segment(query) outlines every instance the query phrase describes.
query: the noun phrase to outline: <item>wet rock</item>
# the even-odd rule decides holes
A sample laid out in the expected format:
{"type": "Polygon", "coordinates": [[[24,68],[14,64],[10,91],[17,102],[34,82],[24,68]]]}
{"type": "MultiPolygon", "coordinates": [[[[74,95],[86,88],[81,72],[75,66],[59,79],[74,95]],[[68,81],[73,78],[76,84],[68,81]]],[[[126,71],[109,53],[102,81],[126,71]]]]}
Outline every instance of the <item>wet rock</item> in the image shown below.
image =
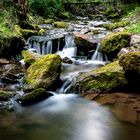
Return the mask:
{"type": "Polygon", "coordinates": [[[46,55],[42,57],[35,62],[28,68],[26,72],[25,79],[26,84],[33,88],[33,89],[40,88],[50,89],[55,83],[59,78],[61,70],[61,61],[62,61],[59,55],[53,54],[48,54],[50,55],[46,55]]]}
{"type": "Polygon", "coordinates": [[[75,38],[74,36],[75,43],[77,47],[78,52],[79,54],[77,55],[82,55],[87,56],[91,50],[95,50],[97,45],[97,43],[96,39],[91,36],[86,34],[76,33],[75,34],[75,38]]]}
{"type": "Polygon", "coordinates": [[[140,51],[140,48],[134,47],[125,47],[127,48],[122,48],[118,54],[118,57],[120,57],[125,54],[129,52],[133,52],[140,51]]]}
{"type": "Polygon", "coordinates": [[[118,61],[117,61],[110,63],[105,66],[98,68],[95,70],[85,73],[79,75],[76,80],[76,89],[78,93],[85,92],[96,92],[94,93],[101,92],[105,92],[112,91],[114,89],[120,89],[118,88],[122,87],[127,84],[127,81],[125,77],[125,73],[122,67],[120,66],[118,61]]]}
{"type": "Polygon", "coordinates": [[[113,60],[112,59],[117,57],[117,55],[122,48],[124,48],[129,47],[130,43],[130,38],[131,40],[130,36],[131,37],[129,33],[123,32],[120,32],[116,33],[112,33],[107,36],[101,40],[101,44],[100,51],[108,56],[109,60],[113,60]]]}
{"type": "Polygon", "coordinates": [[[3,58],[1,58],[0,61],[0,65],[3,65],[11,63],[7,60],[3,58]]]}
{"type": "Polygon", "coordinates": [[[137,116],[139,116],[140,104],[140,95],[136,93],[119,93],[115,92],[117,93],[110,93],[100,94],[96,99],[95,97],[95,101],[96,101],[100,104],[109,106],[113,113],[122,121],[133,123],[135,123],[140,122],[140,118],[137,116]]]}
{"type": "Polygon", "coordinates": [[[9,64],[8,65],[4,65],[6,66],[2,69],[4,70],[1,76],[1,82],[8,84],[13,84],[17,83],[19,78],[20,78],[20,74],[23,73],[22,66],[21,65],[9,64]]]}
{"type": "Polygon", "coordinates": [[[131,46],[135,48],[140,49],[140,35],[132,35],[131,38],[131,43],[130,41],[131,46]]]}
{"type": "Polygon", "coordinates": [[[119,60],[119,64],[123,67],[124,70],[128,72],[132,72],[140,74],[140,52],[130,52],[128,53],[127,53],[121,56],[119,60]]]}
{"type": "Polygon", "coordinates": [[[51,96],[53,96],[53,94],[46,91],[46,90],[42,88],[37,88],[39,89],[36,89],[32,91],[31,92],[26,94],[22,96],[18,99],[16,100],[23,105],[30,105],[36,103],[45,99],[51,96]]]}
{"type": "Polygon", "coordinates": [[[114,29],[113,32],[122,32],[126,29],[124,27],[121,27],[114,29]]]}
{"type": "Polygon", "coordinates": [[[70,64],[74,63],[73,62],[70,58],[66,57],[65,56],[62,60],[62,62],[70,64]]]}

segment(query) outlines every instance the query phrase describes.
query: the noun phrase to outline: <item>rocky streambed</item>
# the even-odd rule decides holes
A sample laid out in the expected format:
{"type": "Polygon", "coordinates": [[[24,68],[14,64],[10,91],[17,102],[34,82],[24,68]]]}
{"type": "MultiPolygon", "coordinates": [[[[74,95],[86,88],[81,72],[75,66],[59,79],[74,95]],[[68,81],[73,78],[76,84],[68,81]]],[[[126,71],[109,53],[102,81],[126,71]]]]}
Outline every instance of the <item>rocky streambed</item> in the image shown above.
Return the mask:
{"type": "MultiPolygon", "coordinates": [[[[3,134],[0,134],[0,138],[5,139],[11,137],[14,139],[22,139],[20,136],[23,136],[23,139],[36,139],[42,138],[43,140],[47,138],[55,140],[56,139],[66,139],[67,135],[69,135],[71,140],[77,140],[83,138],[87,140],[96,139],[105,140],[120,140],[139,139],[139,135],[138,130],[140,129],[139,125],[140,119],[140,100],[139,89],[140,63],[139,40],[137,35],[133,36],[128,33],[120,31],[115,31],[108,35],[109,32],[104,28],[98,28],[96,27],[103,23],[89,22],[78,22],[81,24],[70,24],[68,29],[50,29],[51,25],[42,25],[52,34],[56,31],[62,34],[61,40],[64,44],[64,50],[57,38],[54,44],[57,48],[53,49],[53,41],[51,46],[46,40],[42,42],[36,42],[39,40],[34,40],[28,44],[30,51],[26,50],[22,51],[22,55],[24,59],[25,65],[21,65],[18,61],[12,60],[0,59],[1,70],[0,79],[0,107],[5,109],[1,111],[0,117],[3,123],[0,128],[0,132],[2,130],[3,134]],[[49,46],[52,49],[48,49],[58,53],[54,54],[38,54],[31,51],[37,52],[36,47],[44,48],[49,46]],[[66,39],[62,36],[66,34],[67,30],[75,32],[74,35],[75,44],[70,36],[66,39]],[[15,124],[15,127],[11,127],[4,121],[8,119],[10,123],[8,124],[15,124]],[[88,100],[82,98],[76,95],[70,93],[75,93],[88,99],[88,100]],[[10,114],[5,110],[16,110],[10,114]],[[131,136],[127,131],[135,133],[135,136],[131,136]],[[58,131],[59,133],[56,137],[52,135],[58,131]],[[106,61],[104,53],[110,60],[106,61]],[[34,135],[32,135],[32,131],[38,132],[34,135]],[[102,38],[100,43],[97,37],[102,38]],[[59,57],[64,55],[63,60],[59,57]],[[79,128],[82,122],[83,127],[79,128]],[[95,30],[99,32],[95,35],[95,30]],[[11,132],[7,135],[6,131],[11,132]],[[97,48],[99,44],[101,48],[97,48]],[[96,54],[96,58],[92,56],[96,54]],[[24,75],[24,83],[22,79],[24,75]],[[59,126],[63,126],[61,130],[59,126]],[[65,131],[67,127],[69,131],[65,131]],[[45,133],[47,129],[49,133],[45,133]],[[80,135],[82,131],[84,135],[80,135]],[[117,134],[117,138],[113,137],[117,134]],[[118,59],[115,61],[112,59],[118,59]],[[6,128],[4,132],[3,128],[6,128]]],[[[55,24],[60,26],[60,23],[55,24]]],[[[43,51],[48,53],[48,50],[43,51]]]]}

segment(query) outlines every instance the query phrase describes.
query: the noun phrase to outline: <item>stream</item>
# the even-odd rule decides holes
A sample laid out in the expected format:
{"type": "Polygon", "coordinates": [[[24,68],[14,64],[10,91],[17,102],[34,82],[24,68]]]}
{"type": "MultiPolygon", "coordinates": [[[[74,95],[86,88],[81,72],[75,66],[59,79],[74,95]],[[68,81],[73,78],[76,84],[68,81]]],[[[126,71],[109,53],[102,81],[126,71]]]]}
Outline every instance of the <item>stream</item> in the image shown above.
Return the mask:
{"type": "MultiPolygon", "coordinates": [[[[24,107],[20,105],[20,104],[13,100],[12,101],[16,112],[12,112],[0,111],[0,140],[6,140],[10,139],[15,140],[139,140],[140,136],[140,125],[123,122],[117,119],[115,115],[110,111],[109,107],[100,105],[94,101],[90,101],[79,96],[73,92],[69,92],[70,86],[74,80],[76,75],[80,72],[84,72],[92,70],[104,65],[107,63],[107,58],[104,56],[98,53],[98,45],[92,56],[90,60],[84,59],[76,59],[76,47],[71,36],[66,36],[65,41],[65,45],[63,49],[60,49],[59,42],[56,51],[63,59],[66,56],[70,58],[73,62],[73,64],[69,64],[63,63],[63,70],[60,77],[63,82],[63,85],[55,91],[53,96],[34,105],[24,107]]],[[[40,46],[39,42],[35,41],[29,44],[29,49],[37,52],[44,55],[45,54],[52,53],[53,48],[52,42],[49,40],[40,46]],[[36,49],[40,47],[42,49],[36,49]]],[[[79,29],[80,24],[79,26],[75,29],[79,29]]],[[[95,21],[94,24],[98,24],[95,21]]],[[[28,42],[32,40],[30,39],[28,42]]],[[[54,31],[49,32],[55,32],[54,31]]]]}

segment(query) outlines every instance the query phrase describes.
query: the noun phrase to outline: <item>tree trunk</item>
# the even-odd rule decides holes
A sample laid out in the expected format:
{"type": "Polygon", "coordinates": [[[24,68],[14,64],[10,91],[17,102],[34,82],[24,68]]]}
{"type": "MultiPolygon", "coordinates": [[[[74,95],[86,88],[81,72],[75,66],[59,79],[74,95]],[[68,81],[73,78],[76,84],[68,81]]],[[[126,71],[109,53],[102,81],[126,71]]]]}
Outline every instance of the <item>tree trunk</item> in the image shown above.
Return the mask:
{"type": "Polygon", "coordinates": [[[15,2],[17,10],[17,16],[19,20],[19,22],[25,20],[26,21],[27,20],[27,16],[29,5],[28,4],[28,0],[12,0],[15,2]]]}

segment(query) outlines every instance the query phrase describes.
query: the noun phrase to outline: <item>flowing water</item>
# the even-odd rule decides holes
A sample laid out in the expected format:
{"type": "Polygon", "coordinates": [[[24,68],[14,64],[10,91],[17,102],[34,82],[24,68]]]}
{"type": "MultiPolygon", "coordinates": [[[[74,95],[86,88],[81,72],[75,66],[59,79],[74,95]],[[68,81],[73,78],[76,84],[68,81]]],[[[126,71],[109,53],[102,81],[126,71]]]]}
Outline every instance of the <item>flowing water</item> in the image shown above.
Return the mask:
{"type": "Polygon", "coordinates": [[[102,106],[93,101],[89,101],[73,93],[69,94],[64,94],[65,90],[68,86],[72,79],[78,72],[83,71],[87,71],[95,68],[99,66],[97,62],[95,63],[83,63],[79,65],[69,64],[63,64],[64,69],[61,74],[61,78],[65,81],[62,87],[55,92],[53,96],[43,101],[31,106],[25,107],[22,106],[15,101],[14,102],[16,111],[12,113],[0,112],[0,140],[5,140],[9,139],[16,140],[139,140],[140,136],[140,126],[138,125],[121,122],[112,114],[108,107],[102,106]]]}
{"type": "MultiPolygon", "coordinates": [[[[83,72],[91,70],[103,65],[107,62],[103,62],[98,55],[98,46],[93,56],[92,60],[79,60],[73,58],[76,54],[77,49],[73,41],[72,36],[66,36],[65,40],[65,44],[64,48],[60,51],[60,41],[58,44],[57,52],[62,57],[66,56],[72,59],[74,63],[72,64],[63,64],[63,70],[60,77],[63,81],[62,87],[57,89],[53,96],[43,101],[31,106],[24,107],[19,104],[15,101],[13,101],[15,108],[15,112],[0,112],[0,140],[6,140],[10,139],[15,140],[139,140],[140,136],[140,126],[138,125],[126,123],[119,121],[111,112],[109,108],[100,105],[93,101],[89,101],[73,93],[66,94],[75,77],[79,72],[83,72]]],[[[41,45],[36,40],[29,44],[29,49],[33,49],[40,54],[47,54],[52,52],[53,45],[51,40],[49,39],[41,45]]]]}

